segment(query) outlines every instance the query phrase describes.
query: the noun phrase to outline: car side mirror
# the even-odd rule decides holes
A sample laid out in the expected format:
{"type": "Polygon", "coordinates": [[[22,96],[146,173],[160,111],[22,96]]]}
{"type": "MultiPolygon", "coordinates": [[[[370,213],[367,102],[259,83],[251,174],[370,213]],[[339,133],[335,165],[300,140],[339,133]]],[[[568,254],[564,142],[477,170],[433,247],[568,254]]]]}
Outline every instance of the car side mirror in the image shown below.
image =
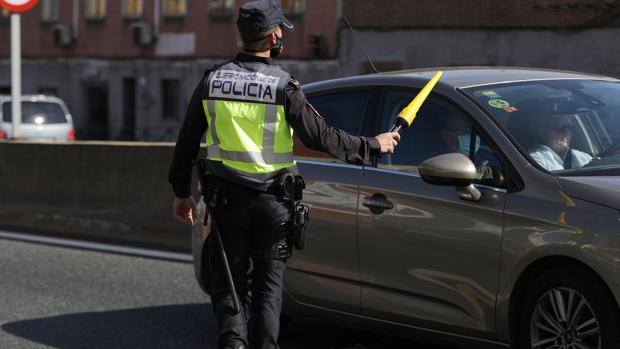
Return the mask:
{"type": "Polygon", "coordinates": [[[480,201],[482,197],[482,193],[473,185],[478,176],[476,167],[470,159],[464,155],[459,153],[448,153],[425,160],[418,168],[420,175],[424,181],[431,184],[456,187],[459,197],[464,200],[475,201],[480,201]]]}

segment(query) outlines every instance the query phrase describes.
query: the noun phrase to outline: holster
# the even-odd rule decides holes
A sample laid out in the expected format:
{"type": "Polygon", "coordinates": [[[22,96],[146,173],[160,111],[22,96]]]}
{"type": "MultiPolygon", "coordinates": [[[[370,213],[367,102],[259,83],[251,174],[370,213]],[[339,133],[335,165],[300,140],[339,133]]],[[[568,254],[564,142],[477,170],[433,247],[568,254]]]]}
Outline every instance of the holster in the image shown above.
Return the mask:
{"type": "Polygon", "coordinates": [[[196,174],[201,186],[202,192],[202,197],[206,205],[206,208],[204,220],[204,224],[206,227],[208,220],[209,214],[211,209],[215,208],[218,202],[220,194],[221,181],[218,177],[213,174],[207,172],[206,167],[204,160],[194,160],[194,166],[196,174]]]}
{"type": "Polygon", "coordinates": [[[280,178],[279,187],[284,201],[288,202],[290,209],[290,218],[288,225],[290,230],[289,241],[298,251],[304,249],[305,231],[309,218],[309,207],[301,202],[303,198],[303,189],[305,189],[305,182],[302,176],[287,173],[280,178]]]}
{"type": "Polygon", "coordinates": [[[219,195],[221,181],[218,177],[209,173],[205,173],[205,182],[203,189],[203,199],[209,208],[215,208],[218,202],[218,193],[219,195]]]}
{"type": "Polygon", "coordinates": [[[303,250],[304,246],[305,238],[305,231],[308,222],[310,218],[309,211],[309,206],[306,205],[300,202],[297,202],[294,207],[291,225],[292,225],[291,238],[291,242],[297,250],[303,250]]]}

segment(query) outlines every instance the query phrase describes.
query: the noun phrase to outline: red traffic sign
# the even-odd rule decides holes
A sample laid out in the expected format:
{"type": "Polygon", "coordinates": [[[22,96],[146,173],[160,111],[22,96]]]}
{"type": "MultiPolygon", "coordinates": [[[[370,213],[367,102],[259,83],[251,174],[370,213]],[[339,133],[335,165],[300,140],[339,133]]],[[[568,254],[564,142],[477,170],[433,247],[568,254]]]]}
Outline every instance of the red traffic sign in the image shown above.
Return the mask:
{"type": "Polygon", "coordinates": [[[16,12],[18,13],[28,11],[38,3],[38,0],[0,0],[0,6],[1,6],[12,12],[16,12]]]}

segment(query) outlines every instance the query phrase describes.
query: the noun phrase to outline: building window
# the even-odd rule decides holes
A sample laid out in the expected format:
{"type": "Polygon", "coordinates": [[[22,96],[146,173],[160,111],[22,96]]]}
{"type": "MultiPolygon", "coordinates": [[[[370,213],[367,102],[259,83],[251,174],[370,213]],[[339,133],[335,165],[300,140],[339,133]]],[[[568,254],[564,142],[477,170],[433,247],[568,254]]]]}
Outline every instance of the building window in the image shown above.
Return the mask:
{"type": "Polygon", "coordinates": [[[209,15],[211,19],[229,19],[233,17],[233,11],[234,13],[233,4],[233,0],[208,0],[208,7],[209,15]]]}
{"type": "Polygon", "coordinates": [[[161,100],[163,101],[162,110],[162,114],[164,119],[179,120],[180,100],[180,85],[179,80],[173,79],[163,79],[162,82],[162,96],[161,100]]]}
{"type": "Polygon", "coordinates": [[[42,22],[47,23],[53,23],[58,21],[59,17],[59,0],[43,0],[41,3],[42,22]]]}
{"type": "Polygon", "coordinates": [[[181,18],[185,16],[187,11],[187,0],[165,0],[162,2],[163,8],[163,13],[165,17],[172,18],[181,18]]]}
{"type": "Polygon", "coordinates": [[[143,16],[143,0],[123,0],[123,17],[127,19],[137,19],[143,16]]]}
{"type": "Polygon", "coordinates": [[[281,5],[283,10],[285,14],[292,17],[301,16],[305,13],[306,7],[306,1],[304,0],[281,0],[281,5]]]}
{"type": "Polygon", "coordinates": [[[86,4],[85,8],[86,12],[86,20],[102,20],[106,18],[107,12],[107,0],[86,0],[86,4]]]}

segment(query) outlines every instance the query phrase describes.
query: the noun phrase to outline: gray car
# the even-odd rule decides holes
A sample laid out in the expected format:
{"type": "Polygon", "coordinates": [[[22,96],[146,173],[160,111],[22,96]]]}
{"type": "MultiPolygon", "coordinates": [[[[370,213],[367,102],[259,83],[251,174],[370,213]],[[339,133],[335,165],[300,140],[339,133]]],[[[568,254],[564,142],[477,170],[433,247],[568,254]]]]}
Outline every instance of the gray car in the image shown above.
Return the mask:
{"type": "MultiPolygon", "coordinates": [[[[298,166],[307,183],[303,201],[311,206],[311,220],[306,233],[305,250],[293,252],[285,276],[285,315],[311,317],[395,335],[445,343],[467,348],[494,347],[533,348],[620,348],[620,81],[607,77],[540,69],[447,69],[410,128],[404,130],[395,154],[375,158],[366,166],[349,165],[296,144],[298,166]]],[[[388,130],[399,113],[435,72],[420,70],[352,77],[305,85],[304,92],[330,125],[360,135],[371,136],[388,130]]],[[[204,242],[209,230],[196,226],[192,237],[196,275],[202,286],[205,277],[204,242]]]]}
{"type": "MultiPolygon", "coordinates": [[[[23,95],[21,101],[22,113],[20,131],[20,138],[24,139],[48,141],[61,141],[70,142],[75,140],[75,132],[72,117],[64,101],[57,97],[44,95],[23,95]]],[[[8,95],[0,95],[0,138],[13,138],[12,111],[12,98],[8,95]]]]}

